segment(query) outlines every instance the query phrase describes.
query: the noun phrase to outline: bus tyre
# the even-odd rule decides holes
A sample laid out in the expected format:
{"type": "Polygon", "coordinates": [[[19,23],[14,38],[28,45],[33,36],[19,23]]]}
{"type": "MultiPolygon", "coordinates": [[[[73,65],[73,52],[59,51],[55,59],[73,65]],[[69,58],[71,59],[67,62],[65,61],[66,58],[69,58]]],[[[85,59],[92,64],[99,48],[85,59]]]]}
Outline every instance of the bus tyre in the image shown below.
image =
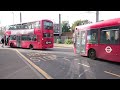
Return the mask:
{"type": "Polygon", "coordinates": [[[30,45],[29,47],[32,51],[33,49],[33,45],[30,45]]]}
{"type": "Polygon", "coordinates": [[[10,47],[13,48],[13,44],[11,43],[10,42],[10,47]]]}
{"type": "Polygon", "coordinates": [[[96,59],[96,51],[94,49],[90,49],[88,53],[88,57],[94,60],[96,59]]]}

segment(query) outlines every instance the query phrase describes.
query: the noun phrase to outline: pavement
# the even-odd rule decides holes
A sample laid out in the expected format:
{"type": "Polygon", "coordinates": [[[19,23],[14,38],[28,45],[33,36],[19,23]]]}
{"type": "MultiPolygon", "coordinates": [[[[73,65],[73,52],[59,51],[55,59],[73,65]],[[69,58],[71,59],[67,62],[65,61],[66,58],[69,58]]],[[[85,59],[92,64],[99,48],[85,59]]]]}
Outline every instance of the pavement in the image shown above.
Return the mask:
{"type": "MultiPolygon", "coordinates": [[[[70,44],[58,44],[54,43],[54,47],[60,47],[69,48],[73,48],[73,44],[68,45],[70,44]]],[[[9,48],[9,46],[4,46],[4,48],[9,48]]],[[[0,48],[2,48],[1,45],[3,44],[0,44],[0,48]]]]}
{"type": "Polygon", "coordinates": [[[72,48],[73,46],[73,44],[68,45],[70,44],[58,44],[54,43],[54,47],[59,47],[72,48]]]}
{"type": "Polygon", "coordinates": [[[8,49],[6,45],[3,49],[0,44],[0,79],[45,79],[45,77],[44,77],[34,68],[25,60],[24,61],[23,57],[20,56],[19,53],[18,53],[13,49],[8,49]]]}

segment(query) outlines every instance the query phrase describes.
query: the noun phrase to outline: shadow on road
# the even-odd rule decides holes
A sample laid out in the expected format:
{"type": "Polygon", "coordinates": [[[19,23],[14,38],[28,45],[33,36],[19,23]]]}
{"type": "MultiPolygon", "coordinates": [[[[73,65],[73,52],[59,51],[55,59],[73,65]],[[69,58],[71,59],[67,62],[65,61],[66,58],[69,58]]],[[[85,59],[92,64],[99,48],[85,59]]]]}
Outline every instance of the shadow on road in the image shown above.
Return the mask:
{"type": "MultiPolygon", "coordinates": [[[[105,62],[111,64],[120,65],[120,62],[117,62],[106,60],[98,58],[93,61],[96,61],[105,62]]],[[[86,56],[82,56],[78,54],[76,54],[75,57],[79,58],[82,57],[87,59],[85,60],[94,60],[92,59],[91,59],[86,56]]]]}
{"type": "Polygon", "coordinates": [[[120,62],[108,61],[109,60],[100,59],[96,59],[99,61],[106,62],[110,64],[120,65],[120,62]]]}

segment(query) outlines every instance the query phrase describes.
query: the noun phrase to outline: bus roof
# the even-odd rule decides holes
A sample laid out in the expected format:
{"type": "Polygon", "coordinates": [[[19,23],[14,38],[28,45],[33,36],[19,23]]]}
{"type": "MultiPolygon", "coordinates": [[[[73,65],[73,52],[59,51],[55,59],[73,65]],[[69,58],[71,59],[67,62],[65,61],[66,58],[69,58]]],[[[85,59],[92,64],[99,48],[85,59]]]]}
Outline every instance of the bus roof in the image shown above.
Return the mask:
{"type": "Polygon", "coordinates": [[[111,19],[99,22],[85,25],[80,25],[75,27],[76,30],[76,28],[81,29],[91,29],[98,28],[107,27],[111,26],[120,25],[120,18],[113,18],[115,19],[111,19]]]}
{"type": "MultiPolygon", "coordinates": [[[[30,21],[26,22],[22,22],[21,24],[25,24],[30,23],[41,21],[48,21],[52,22],[52,20],[46,19],[40,19],[42,20],[30,21]]],[[[17,24],[10,24],[13,25],[20,25],[20,23],[15,23],[17,24]]],[[[7,25],[5,26],[9,26],[11,25],[7,25]]]]}

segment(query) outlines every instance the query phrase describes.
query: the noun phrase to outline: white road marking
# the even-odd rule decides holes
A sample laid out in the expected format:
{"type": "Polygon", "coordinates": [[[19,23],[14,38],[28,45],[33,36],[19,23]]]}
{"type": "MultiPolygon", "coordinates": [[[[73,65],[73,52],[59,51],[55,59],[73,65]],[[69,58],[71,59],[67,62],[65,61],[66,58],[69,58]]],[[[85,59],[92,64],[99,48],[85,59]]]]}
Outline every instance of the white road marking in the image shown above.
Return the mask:
{"type": "Polygon", "coordinates": [[[76,60],[80,60],[78,59],[73,59],[76,60]]]}
{"type": "Polygon", "coordinates": [[[42,58],[40,57],[39,56],[40,60],[46,61],[43,56],[42,58]]]}
{"type": "Polygon", "coordinates": [[[86,67],[91,67],[89,66],[81,63],[77,63],[86,67]]]}
{"type": "Polygon", "coordinates": [[[67,60],[65,61],[71,61],[65,57],[63,59],[67,60]]]}
{"type": "Polygon", "coordinates": [[[30,59],[34,62],[39,62],[41,61],[37,58],[39,57],[31,57],[30,59]]]}
{"type": "Polygon", "coordinates": [[[86,72],[89,70],[84,70],[84,72],[83,72],[78,76],[80,77],[86,72]]]}
{"type": "Polygon", "coordinates": [[[120,75],[116,74],[106,71],[104,71],[105,73],[115,76],[120,77],[120,75]]]}
{"type": "Polygon", "coordinates": [[[65,59],[67,61],[71,61],[69,59],[65,59]]]}

